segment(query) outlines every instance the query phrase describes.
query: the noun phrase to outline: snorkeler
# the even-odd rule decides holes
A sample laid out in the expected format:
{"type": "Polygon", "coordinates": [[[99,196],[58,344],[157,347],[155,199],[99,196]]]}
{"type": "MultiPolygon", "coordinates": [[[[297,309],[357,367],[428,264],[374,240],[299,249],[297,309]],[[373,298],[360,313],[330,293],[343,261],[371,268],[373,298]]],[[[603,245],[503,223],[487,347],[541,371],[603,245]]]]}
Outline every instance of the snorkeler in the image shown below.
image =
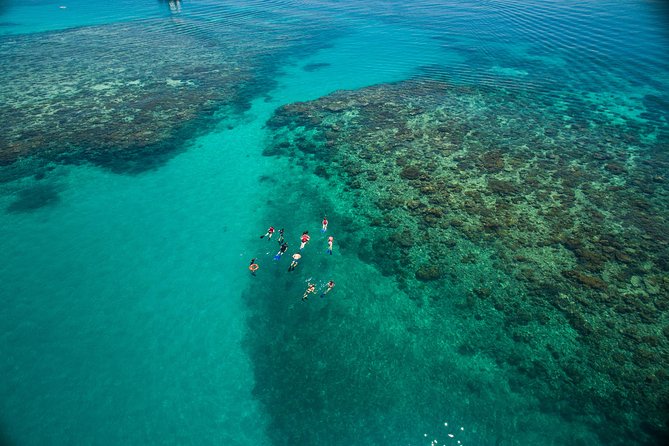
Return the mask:
{"type": "Polygon", "coordinates": [[[168,2],[169,8],[172,13],[180,13],[181,11],[181,0],[168,0],[168,2]]]}
{"type": "Polygon", "coordinates": [[[292,260],[288,270],[290,272],[294,270],[298,264],[299,261],[301,257],[301,254],[297,253],[296,253],[292,255],[292,260]]]}
{"type": "Polygon", "coordinates": [[[324,233],[327,231],[328,221],[326,216],[324,216],[322,223],[322,227],[321,232],[324,233]]]}
{"type": "Polygon", "coordinates": [[[274,260],[279,260],[284,253],[286,252],[288,245],[285,243],[283,243],[280,248],[280,249],[276,255],[274,256],[274,260]]]}
{"type": "Polygon", "coordinates": [[[271,238],[275,230],[273,226],[270,226],[268,229],[266,234],[260,236],[261,239],[267,236],[268,236],[268,240],[271,240],[271,238]]]}
{"type": "Polygon", "coordinates": [[[327,283],[327,289],[319,296],[322,298],[324,298],[326,294],[330,292],[334,287],[335,286],[335,282],[331,280],[327,283]]]}
{"type": "Polygon", "coordinates": [[[310,240],[310,236],[308,235],[308,231],[304,231],[301,237],[301,241],[300,250],[302,250],[309,241],[310,240]]]}
{"type": "Polygon", "coordinates": [[[280,245],[284,243],[284,230],[283,228],[279,230],[279,233],[278,242],[280,245]]]}
{"type": "Polygon", "coordinates": [[[308,299],[308,295],[315,292],[315,285],[311,283],[309,283],[307,288],[302,298],[303,301],[308,299]]]}
{"type": "Polygon", "coordinates": [[[248,267],[252,275],[256,276],[256,272],[259,268],[259,266],[256,262],[255,264],[256,258],[252,258],[248,267]]]}
{"type": "Polygon", "coordinates": [[[332,255],[333,244],[333,240],[334,238],[335,237],[332,236],[328,237],[328,248],[326,252],[331,255],[332,255]]]}

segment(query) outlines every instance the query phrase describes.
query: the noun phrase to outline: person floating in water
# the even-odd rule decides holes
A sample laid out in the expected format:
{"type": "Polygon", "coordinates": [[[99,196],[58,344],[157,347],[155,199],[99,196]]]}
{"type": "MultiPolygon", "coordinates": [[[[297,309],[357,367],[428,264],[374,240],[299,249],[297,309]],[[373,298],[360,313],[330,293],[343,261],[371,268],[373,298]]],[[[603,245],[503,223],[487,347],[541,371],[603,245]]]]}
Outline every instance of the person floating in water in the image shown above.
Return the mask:
{"type": "Polygon", "coordinates": [[[279,233],[278,242],[280,245],[284,243],[284,230],[283,228],[279,230],[279,233]]]}
{"type": "Polygon", "coordinates": [[[310,240],[310,236],[308,235],[308,231],[304,231],[301,237],[301,241],[300,250],[302,250],[309,241],[310,240]]]}
{"type": "Polygon", "coordinates": [[[250,262],[249,269],[252,275],[256,276],[256,272],[259,268],[259,266],[256,262],[255,264],[256,258],[252,258],[250,262]]]}
{"type": "Polygon", "coordinates": [[[321,232],[324,233],[327,231],[328,221],[326,215],[323,219],[322,223],[322,227],[321,232]]]}
{"type": "Polygon", "coordinates": [[[177,13],[181,12],[181,0],[169,0],[169,7],[171,12],[173,13],[177,13]]]}
{"type": "Polygon", "coordinates": [[[288,271],[290,272],[294,270],[298,264],[298,263],[301,258],[301,254],[297,253],[296,253],[292,255],[292,259],[293,259],[289,267],[288,271]]]}
{"type": "Polygon", "coordinates": [[[303,301],[308,299],[308,295],[315,292],[315,285],[311,283],[309,283],[307,288],[302,298],[303,301]]]}
{"type": "Polygon", "coordinates": [[[326,290],[319,296],[323,299],[326,295],[328,293],[334,288],[335,284],[335,282],[331,280],[327,283],[327,287],[326,290]]]}
{"type": "Polygon", "coordinates": [[[273,226],[270,226],[268,229],[266,234],[260,236],[261,239],[267,236],[270,241],[275,230],[273,226]]]}
{"type": "Polygon", "coordinates": [[[328,248],[326,252],[331,255],[332,255],[333,244],[333,240],[334,238],[335,237],[332,236],[328,237],[328,248]]]}
{"type": "MultiPolygon", "coordinates": [[[[168,7],[172,14],[173,13],[180,13],[181,11],[181,5],[182,1],[180,0],[167,0],[168,7]]],[[[164,0],[160,0],[164,3],[166,1],[164,0]]]]}
{"type": "Polygon", "coordinates": [[[279,252],[274,256],[274,260],[279,260],[284,253],[286,252],[288,245],[285,243],[283,243],[280,248],[279,252]]]}

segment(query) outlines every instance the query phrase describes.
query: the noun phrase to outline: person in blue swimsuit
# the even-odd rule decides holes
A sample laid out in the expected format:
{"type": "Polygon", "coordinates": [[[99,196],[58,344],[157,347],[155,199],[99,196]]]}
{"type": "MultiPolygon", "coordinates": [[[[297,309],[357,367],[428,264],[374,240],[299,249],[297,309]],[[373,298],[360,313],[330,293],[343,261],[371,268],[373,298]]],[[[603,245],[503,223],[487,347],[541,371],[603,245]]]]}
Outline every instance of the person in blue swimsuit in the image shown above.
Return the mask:
{"type": "Polygon", "coordinates": [[[281,246],[279,251],[278,252],[274,257],[274,260],[279,260],[284,253],[286,252],[288,245],[284,242],[281,246]]]}

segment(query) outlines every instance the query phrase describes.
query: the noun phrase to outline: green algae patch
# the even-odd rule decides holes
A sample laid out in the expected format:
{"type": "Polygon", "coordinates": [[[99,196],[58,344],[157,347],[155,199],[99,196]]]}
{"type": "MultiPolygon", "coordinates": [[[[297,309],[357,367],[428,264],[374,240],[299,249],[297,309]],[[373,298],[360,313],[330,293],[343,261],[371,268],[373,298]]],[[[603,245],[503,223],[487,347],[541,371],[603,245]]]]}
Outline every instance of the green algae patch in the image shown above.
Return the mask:
{"type": "Polygon", "coordinates": [[[484,337],[465,326],[467,340],[457,349],[465,356],[484,355],[504,369],[511,389],[535,392],[545,412],[590,423],[606,444],[619,444],[637,435],[641,442],[650,442],[667,429],[667,421],[669,341],[663,333],[669,322],[669,182],[669,155],[666,151],[667,122],[630,118],[621,121],[573,96],[560,98],[500,89],[454,86],[434,79],[418,79],[348,91],[339,91],[314,101],[281,106],[267,124],[273,135],[264,154],[287,157],[326,183],[330,198],[367,226],[349,241],[360,259],[373,265],[385,276],[393,276],[399,287],[417,306],[457,312],[460,317],[502,322],[488,329],[497,336],[484,337]],[[637,432],[641,419],[646,427],[637,432]]]}

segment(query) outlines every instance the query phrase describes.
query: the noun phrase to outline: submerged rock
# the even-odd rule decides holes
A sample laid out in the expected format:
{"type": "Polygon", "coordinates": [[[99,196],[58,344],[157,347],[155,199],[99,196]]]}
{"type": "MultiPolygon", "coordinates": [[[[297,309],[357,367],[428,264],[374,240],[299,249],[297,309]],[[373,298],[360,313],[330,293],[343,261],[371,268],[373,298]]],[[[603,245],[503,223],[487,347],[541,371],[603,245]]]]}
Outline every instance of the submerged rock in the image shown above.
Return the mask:
{"type": "Polygon", "coordinates": [[[405,166],[400,173],[400,175],[403,179],[412,180],[419,179],[422,174],[421,170],[418,167],[414,166],[405,166]]]}
{"type": "Polygon", "coordinates": [[[423,281],[432,281],[441,279],[443,274],[440,268],[437,266],[429,264],[420,266],[415,273],[416,279],[423,281]]]}

